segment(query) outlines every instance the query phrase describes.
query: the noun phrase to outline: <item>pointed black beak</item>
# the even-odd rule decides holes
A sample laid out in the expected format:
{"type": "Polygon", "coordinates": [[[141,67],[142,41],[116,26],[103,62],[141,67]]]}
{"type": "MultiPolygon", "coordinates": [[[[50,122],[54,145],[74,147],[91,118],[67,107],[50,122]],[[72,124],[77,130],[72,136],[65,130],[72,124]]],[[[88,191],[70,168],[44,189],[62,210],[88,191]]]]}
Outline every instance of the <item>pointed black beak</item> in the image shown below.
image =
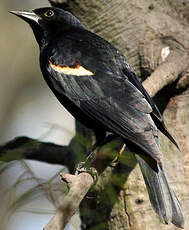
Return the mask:
{"type": "Polygon", "coordinates": [[[31,10],[22,10],[18,11],[8,11],[11,13],[21,18],[27,22],[28,22],[28,23],[32,21],[37,23],[38,25],[39,23],[39,21],[40,17],[31,10]]]}

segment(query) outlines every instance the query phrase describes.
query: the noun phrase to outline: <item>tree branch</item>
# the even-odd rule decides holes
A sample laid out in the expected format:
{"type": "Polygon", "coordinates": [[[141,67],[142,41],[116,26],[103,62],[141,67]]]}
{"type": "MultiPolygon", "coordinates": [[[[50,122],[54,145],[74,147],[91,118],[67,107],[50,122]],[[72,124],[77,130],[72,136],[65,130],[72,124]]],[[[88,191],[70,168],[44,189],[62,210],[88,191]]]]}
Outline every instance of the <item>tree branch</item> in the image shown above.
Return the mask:
{"type": "Polygon", "coordinates": [[[8,142],[4,146],[0,146],[0,161],[5,162],[7,162],[15,160],[25,159],[32,160],[36,160],[48,163],[55,164],[65,165],[72,171],[75,166],[76,162],[76,158],[74,152],[70,146],[62,146],[51,143],[47,143],[38,141],[38,140],[26,137],[18,137],[8,142]]]}
{"type": "Polygon", "coordinates": [[[158,91],[159,91],[164,87],[169,84],[173,82],[178,79],[179,75],[185,70],[188,68],[188,56],[182,54],[184,53],[173,51],[167,58],[165,62],[164,62],[156,68],[156,70],[145,80],[144,80],[142,84],[152,98],[158,91]]]}
{"type": "Polygon", "coordinates": [[[91,175],[87,173],[82,173],[78,175],[64,174],[63,172],[61,175],[62,180],[68,184],[69,190],[68,194],[63,198],[61,206],[57,210],[55,215],[46,226],[43,230],[63,230],[66,225],[77,210],[81,202],[93,183],[93,179],[91,175]]]}
{"type": "MultiPolygon", "coordinates": [[[[31,159],[51,163],[66,165],[71,169],[75,168],[76,163],[78,157],[72,150],[71,146],[75,145],[73,138],[69,146],[61,146],[54,144],[41,142],[37,140],[26,137],[18,137],[4,145],[0,147],[0,160],[5,162],[22,159],[31,159]]],[[[88,173],[83,172],[78,175],[65,174],[61,174],[61,179],[68,184],[69,190],[68,194],[63,199],[60,206],[56,211],[55,215],[46,226],[43,230],[58,230],[63,229],[78,208],[80,203],[81,202],[93,183],[93,177],[88,173]]],[[[121,140],[118,138],[111,146],[112,155],[109,153],[107,157],[107,151],[103,152],[103,150],[96,153],[95,157],[88,159],[88,166],[96,169],[99,175],[104,171],[107,166],[111,163],[122,144],[121,140]]]]}
{"type": "MultiPolygon", "coordinates": [[[[4,146],[0,148],[0,154],[1,160],[8,161],[18,159],[32,159],[52,163],[67,165],[69,169],[73,169],[76,163],[77,158],[74,152],[70,146],[60,146],[50,143],[43,143],[33,139],[23,137],[12,141],[4,146]]],[[[87,193],[93,183],[93,179],[90,174],[86,173],[82,173],[78,175],[62,174],[62,179],[68,184],[69,190],[68,194],[64,198],[61,205],[58,209],[55,216],[51,220],[43,230],[58,230],[63,229],[72,216],[75,212],[79,206],[81,201],[87,193]]],[[[144,88],[146,89],[151,96],[153,96],[160,90],[165,86],[175,81],[184,70],[188,68],[188,62],[187,57],[180,53],[175,51],[172,51],[165,61],[160,65],[157,68],[143,83],[144,88]]],[[[99,171],[97,172],[102,172],[109,163],[110,163],[111,159],[106,160],[106,165],[103,156],[99,154],[96,158],[91,164],[99,171]]],[[[69,0],[48,0],[53,5],[59,7],[66,5],[69,0]]],[[[179,81],[177,86],[182,88],[183,81],[179,81]]],[[[188,81],[187,77],[183,76],[184,81],[188,81]]]]}
{"type": "Polygon", "coordinates": [[[184,90],[188,88],[189,86],[189,69],[188,69],[182,73],[180,78],[178,82],[177,81],[176,89],[180,90],[184,90]]]}
{"type": "MultiPolygon", "coordinates": [[[[62,230],[76,211],[78,209],[81,202],[87,193],[94,182],[94,178],[88,173],[86,172],[82,172],[78,175],[64,174],[63,172],[61,175],[61,179],[67,183],[69,188],[69,192],[68,193],[63,199],[60,206],[57,210],[55,215],[46,226],[43,230],[62,230]]],[[[106,144],[112,147],[111,148],[111,155],[109,151],[107,156],[107,151],[103,151],[103,147],[98,151],[92,155],[92,157],[87,159],[87,164],[85,160],[85,164],[86,164],[88,169],[94,169],[95,172],[92,172],[92,174],[97,173],[99,177],[100,175],[112,161],[115,157],[118,152],[121,148],[122,144],[123,144],[121,139],[117,138],[113,143],[106,144]]],[[[86,169],[82,170],[86,171],[86,169]]]]}

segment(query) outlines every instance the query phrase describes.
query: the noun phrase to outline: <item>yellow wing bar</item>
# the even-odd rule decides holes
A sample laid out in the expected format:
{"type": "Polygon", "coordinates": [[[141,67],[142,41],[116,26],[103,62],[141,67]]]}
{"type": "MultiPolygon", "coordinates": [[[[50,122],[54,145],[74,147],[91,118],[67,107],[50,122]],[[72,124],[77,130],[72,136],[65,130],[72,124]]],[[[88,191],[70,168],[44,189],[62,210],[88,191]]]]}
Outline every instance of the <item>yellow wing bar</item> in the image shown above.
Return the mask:
{"type": "Polygon", "coordinates": [[[92,72],[77,64],[74,68],[65,66],[66,67],[63,67],[58,65],[54,65],[50,60],[49,63],[52,69],[53,69],[57,72],[62,73],[66,75],[84,76],[88,76],[86,75],[91,76],[95,74],[93,73],[92,72]]]}

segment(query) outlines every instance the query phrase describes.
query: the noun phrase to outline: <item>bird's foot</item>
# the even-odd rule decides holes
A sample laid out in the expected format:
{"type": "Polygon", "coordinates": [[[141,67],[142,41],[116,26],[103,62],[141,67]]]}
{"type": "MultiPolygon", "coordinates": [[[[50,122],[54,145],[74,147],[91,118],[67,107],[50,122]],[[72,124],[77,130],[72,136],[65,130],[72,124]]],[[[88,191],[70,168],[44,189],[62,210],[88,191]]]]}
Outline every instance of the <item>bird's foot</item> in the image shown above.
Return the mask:
{"type": "Polygon", "coordinates": [[[125,150],[126,144],[123,144],[122,148],[120,150],[116,155],[116,156],[112,162],[111,166],[114,167],[118,162],[119,164],[119,160],[124,150],[125,150]]]}
{"type": "Polygon", "coordinates": [[[89,173],[92,177],[94,181],[94,186],[97,182],[98,180],[98,174],[97,170],[93,167],[90,167],[87,160],[83,162],[80,162],[77,166],[75,171],[75,175],[77,175],[84,172],[87,173],[89,173]]]}

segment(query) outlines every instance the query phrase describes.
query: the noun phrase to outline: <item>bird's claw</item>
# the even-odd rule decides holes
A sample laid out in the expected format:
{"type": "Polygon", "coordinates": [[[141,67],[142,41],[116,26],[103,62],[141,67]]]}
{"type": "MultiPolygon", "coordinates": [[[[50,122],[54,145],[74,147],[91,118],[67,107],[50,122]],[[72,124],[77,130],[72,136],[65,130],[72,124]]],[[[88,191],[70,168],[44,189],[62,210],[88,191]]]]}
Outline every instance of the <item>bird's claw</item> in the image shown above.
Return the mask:
{"type": "Polygon", "coordinates": [[[75,173],[75,175],[77,175],[84,172],[89,173],[92,177],[94,181],[94,185],[97,183],[98,179],[98,174],[97,170],[93,167],[86,166],[86,162],[80,162],[77,166],[75,173]]]}
{"type": "Polygon", "coordinates": [[[116,155],[116,156],[113,160],[111,166],[111,167],[115,167],[115,164],[116,166],[119,162],[121,156],[126,146],[124,143],[122,147],[120,150],[116,155]]]}

